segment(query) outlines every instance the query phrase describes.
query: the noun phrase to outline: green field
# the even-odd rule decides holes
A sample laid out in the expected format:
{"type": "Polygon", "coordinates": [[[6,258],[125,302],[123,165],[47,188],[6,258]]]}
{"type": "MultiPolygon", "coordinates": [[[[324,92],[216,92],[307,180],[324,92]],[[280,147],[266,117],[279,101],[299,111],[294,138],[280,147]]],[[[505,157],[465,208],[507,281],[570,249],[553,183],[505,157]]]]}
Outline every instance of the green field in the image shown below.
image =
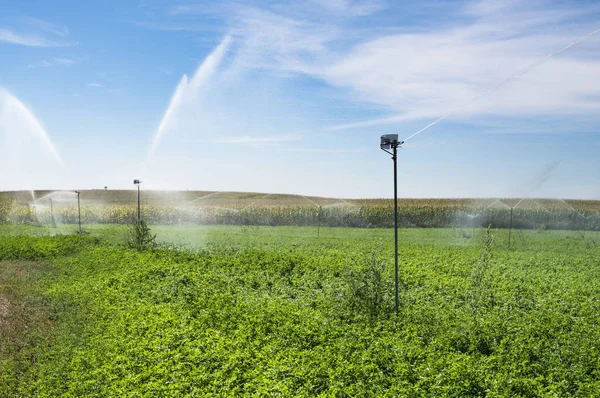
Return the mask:
{"type": "Polygon", "coordinates": [[[262,396],[596,396],[600,390],[600,233],[587,231],[513,231],[511,250],[507,246],[508,231],[500,229],[404,229],[400,231],[400,308],[394,312],[392,229],[323,228],[305,227],[231,226],[153,226],[160,246],[143,253],[123,247],[126,226],[86,225],[87,235],[74,235],[75,225],[52,228],[0,225],[0,396],[262,396]]]}

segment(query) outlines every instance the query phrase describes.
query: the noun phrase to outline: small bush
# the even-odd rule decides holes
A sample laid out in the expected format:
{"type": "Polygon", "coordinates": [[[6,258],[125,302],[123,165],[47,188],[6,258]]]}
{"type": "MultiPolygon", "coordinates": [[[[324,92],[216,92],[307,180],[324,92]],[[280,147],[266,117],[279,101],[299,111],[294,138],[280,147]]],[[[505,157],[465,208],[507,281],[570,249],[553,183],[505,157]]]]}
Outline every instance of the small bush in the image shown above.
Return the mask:
{"type": "Polygon", "coordinates": [[[147,250],[156,247],[156,234],[152,234],[150,228],[144,220],[140,220],[139,222],[134,223],[129,226],[130,228],[127,237],[126,243],[127,247],[140,251],[147,250]]]}
{"type": "Polygon", "coordinates": [[[352,268],[347,272],[346,277],[347,289],[346,293],[347,305],[351,310],[367,314],[370,316],[376,316],[380,314],[387,308],[392,299],[391,293],[392,285],[386,277],[385,267],[386,263],[375,251],[364,258],[364,262],[357,268],[352,268]]]}

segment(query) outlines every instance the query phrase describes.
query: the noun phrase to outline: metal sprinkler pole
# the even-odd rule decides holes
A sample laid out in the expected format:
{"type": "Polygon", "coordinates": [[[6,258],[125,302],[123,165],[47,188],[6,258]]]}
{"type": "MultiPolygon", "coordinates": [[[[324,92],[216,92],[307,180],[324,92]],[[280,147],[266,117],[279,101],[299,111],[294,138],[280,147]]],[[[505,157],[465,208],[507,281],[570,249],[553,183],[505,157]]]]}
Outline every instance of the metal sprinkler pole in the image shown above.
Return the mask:
{"type": "Polygon", "coordinates": [[[382,135],[381,138],[380,148],[392,156],[394,171],[394,256],[395,266],[394,270],[395,278],[395,309],[398,313],[399,305],[399,281],[398,258],[398,208],[397,204],[398,200],[397,193],[397,148],[401,146],[405,141],[398,141],[398,134],[382,135]]]}
{"type": "Polygon", "coordinates": [[[511,245],[511,236],[513,221],[513,207],[511,207],[510,210],[510,222],[509,227],[508,244],[508,249],[510,249],[511,245]]]}
{"type": "Polygon", "coordinates": [[[317,219],[318,217],[318,228],[317,232],[318,232],[317,236],[320,237],[320,225],[321,211],[322,207],[320,205],[319,207],[318,214],[317,219]]]}
{"type": "Polygon", "coordinates": [[[394,224],[395,234],[394,238],[395,250],[395,309],[397,313],[399,306],[399,287],[398,264],[398,221],[397,194],[397,151],[398,143],[392,145],[393,153],[392,157],[393,161],[394,173],[394,224]]]}
{"type": "Polygon", "coordinates": [[[138,224],[140,223],[141,219],[140,199],[140,185],[138,182],[137,187],[137,220],[138,224]]]}
{"type": "Polygon", "coordinates": [[[81,235],[82,231],[81,220],[80,201],[80,191],[76,191],[77,195],[78,209],[78,218],[79,232],[81,235]]]}
{"type": "Polygon", "coordinates": [[[138,227],[141,222],[141,217],[140,198],[140,185],[142,181],[138,179],[134,179],[133,182],[134,185],[137,185],[137,223],[138,227]]]}
{"type": "Polygon", "coordinates": [[[51,214],[52,226],[55,227],[56,227],[56,225],[53,210],[53,203],[52,198],[49,198],[50,206],[51,210],[51,214]]]}

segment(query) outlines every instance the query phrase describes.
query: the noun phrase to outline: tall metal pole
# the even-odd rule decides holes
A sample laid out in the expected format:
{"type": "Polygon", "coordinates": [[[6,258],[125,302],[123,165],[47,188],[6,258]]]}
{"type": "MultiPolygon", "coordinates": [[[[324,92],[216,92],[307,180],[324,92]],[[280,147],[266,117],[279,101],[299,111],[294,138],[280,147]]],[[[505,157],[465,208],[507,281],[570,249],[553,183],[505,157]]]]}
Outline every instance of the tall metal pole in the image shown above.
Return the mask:
{"type": "Polygon", "coordinates": [[[513,221],[513,207],[511,207],[510,212],[510,222],[509,227],[508,244],[508,249],[512,248],[511,247],[511,236],[513,221]]]}
{"type": "Polygon", "coordinates": [[[399,306],[399,286],[398,263],[398,222],[397,195],[397,150],[398,144],[394,144],[396,145],[392,145],[393,153],[392,157],[393,161],[394,173],[394,224],[395,234],[394,238],[395,250],[395,309],[397,313],[399,306]]]}
{"type": "Polygon", "coordinates": [[[137,214],[137,220],[138,224],[140,223],[141,219],[140,201],[140,185],[138,182],[137,186],[138,190],[137,195],[137,207],[138,205],[137,214]]]}
{"type": "Polygon", "coordinates": [[[318,217],[318,231],[317,229],[318,235],[316,236],[320,237],[320,227],[321,211],[321,206],[319,206],[318,214],[317,219],[318,217]]]}
{"type": "Polygon", "coordinates": [[[78,207],[78,218],[79,232],[81,235],[82,231],[81,220],[80,201],[80,191],[77,191],[78,207]]]}
{"type": "Polygon", "coordinates": [[[397,149],[405,142],[398,140],[398,134],[389,134],[381,136],[380,148],[384,151],[392,156],[394,171],[394,259],[395,265],[394,269],[395,279],[395,309],[397,313],[399,309],[399,281],[398,258],[398,208],[397,201],[398,203],[397,190],[397,149]]]}
{"type": "Polygon", "coordinates": [[[52,198],[49,198],[50,206],[51,210],[51,214],[52,226],[55,227],[56,227],[56,224],[53,211],[53,203],[52,198]]]}

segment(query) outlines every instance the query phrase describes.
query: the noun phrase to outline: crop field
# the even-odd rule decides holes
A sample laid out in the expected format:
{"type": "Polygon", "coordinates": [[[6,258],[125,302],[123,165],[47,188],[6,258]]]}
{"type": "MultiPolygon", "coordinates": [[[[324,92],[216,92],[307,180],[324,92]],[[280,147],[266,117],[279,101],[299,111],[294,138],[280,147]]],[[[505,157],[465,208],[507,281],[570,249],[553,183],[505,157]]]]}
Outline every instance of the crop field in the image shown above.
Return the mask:
{"type": "Polygon", "coordinates": [[[240,225],[150,225],[159,246],[141,252],[123,245],[130,226],[87,223],[85,235],[74,234],[78,225],[3,224],[0,231],[0,396],[95,396],[99,397],[144,396],[490,396],[595,396],[600,389],[600,232],[588,230],[551,231],[542,229],[513,231],[512,244],[508,249],[508,230],[496,228],[401,228],[399,260],[400,302],[398,313],[394,311],[393,230],[388,228],[240,225]]]}
{"type": "Polygon", "coordinates": [[[0,1],[0,379],[0,398],[282,397],[521,398],[600,397],[600,29],[600,1],[519,0],[407,1],[366,0],[58,1],[0,1]]]}
{"type": "MultiPolygon", "coordinates": [[[[387,228],[393,226],[393,201],[388,199],[345,199],[276,194],[202,191],[148,191],[141,194],[141,211],[148,223],[163,225],[237,225],[260,226],[311,226],[373,228],[387,228]]],[[[404,199],[399,201],[399,225],[405,228],[485,228],[490,225],[500,228],[600,231],[600,201],[535,199],[523,198],[519,199],[404,199]]],[[[80,213],[83,224],[125,224],[133,222],[137,215],[137,195],[135,191],[90,190],[81,192],[79,208],[77,204],[77,195],[72,191],[0,192],[0,224],[35,225],[52,226],[77,223],[80,213]]]]}

